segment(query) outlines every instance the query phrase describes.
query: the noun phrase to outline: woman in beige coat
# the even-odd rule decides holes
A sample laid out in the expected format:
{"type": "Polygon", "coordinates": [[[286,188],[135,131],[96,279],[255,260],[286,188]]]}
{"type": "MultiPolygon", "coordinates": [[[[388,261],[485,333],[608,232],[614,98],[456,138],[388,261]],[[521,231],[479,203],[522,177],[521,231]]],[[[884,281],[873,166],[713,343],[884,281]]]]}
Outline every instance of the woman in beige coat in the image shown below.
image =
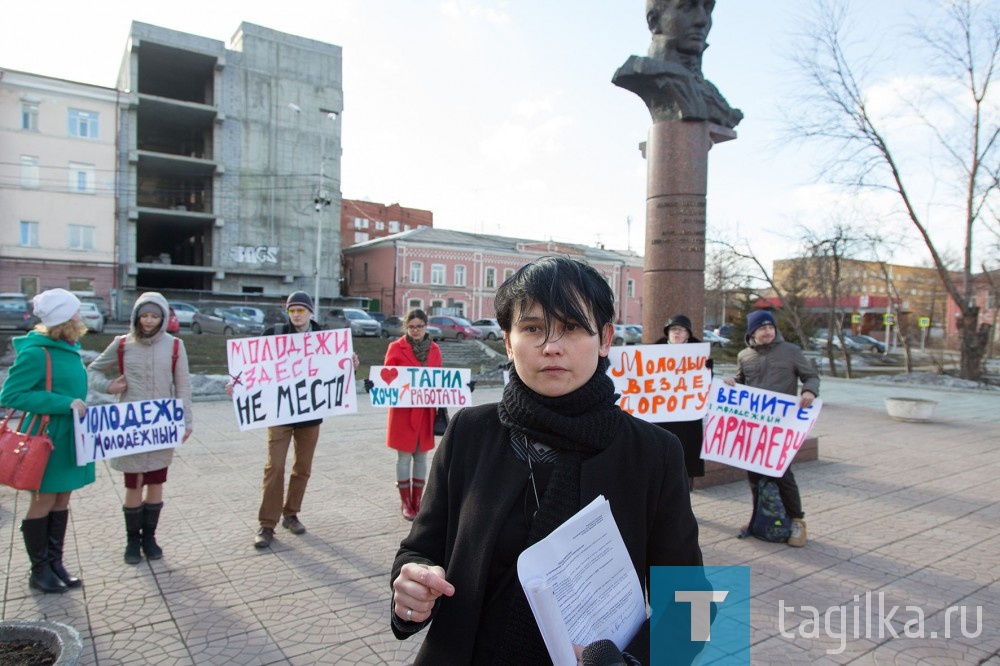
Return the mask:
{"type": "MultiPolygon", "coordinates": [[[[183,401],[185,429],[184,442],[192,433],[191,387],[187,355],[183,342],[165,332],[165,321],[170,309],[166,299],[158,292],[145,292],[136,301],[131,315],[129,333],[115,338],[99,357],[88,366],[89,384],[96,390],[116,395],[123,402],[173,397],[183,401]],[[110,381],[105,374],[113,370],[121,370],[121,375],[110,381]]],[[[174,451],[172,447],[109,459],[112,468],[124,473],[125,497],[123,508],[127,537],[124,561],[129,564],[139,564],[143,552],[149,560],[161,559],[162,551],[154,537],[163,503],[163,488],[174,451]]]]}

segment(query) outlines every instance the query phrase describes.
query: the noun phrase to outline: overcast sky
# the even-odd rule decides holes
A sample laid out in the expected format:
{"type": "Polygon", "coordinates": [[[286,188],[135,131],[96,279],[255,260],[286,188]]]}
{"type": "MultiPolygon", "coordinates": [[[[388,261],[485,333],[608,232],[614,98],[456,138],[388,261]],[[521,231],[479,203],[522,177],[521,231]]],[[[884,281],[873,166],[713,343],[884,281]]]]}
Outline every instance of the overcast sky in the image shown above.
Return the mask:
{"type": "MultiPolygon", "coordinates": [[[[113,87],[132,19],[228,42],[242,20],[344,47],[343,196],[432,210],[438,227],[513,236],[559,240],[643,251],[646,166],[638,150],[651,122],[641,99],[609,82],[614,72],[631,54],[644,55],[649,43],[642,0],[330,0],[324,3],[285,0],[133,2],[107,0],[85,3],[51,0],[44,3],[6,3],[0,66],[113,87]]],[[[841,194],[815,182],[815,147],[780,142],[781,110],[790,100],[788,50],[809,0],[718,0],[702,71],[744,115],[736,140],[714,146],[709,155],[708,236],[752,237],[757,254],[772,260],[795,251],[796,225],[826,219],[844,200],[841,194]]],[[[892,107],[891,86],[925,72],[910,70],[907,46],[888,37],[903,33],[912,16],[927,17],[939,0],[870,0],[855,3],[864,39],[858,47],[878,46],[886,57],[883,102],[892,107]]],[[[914,239],[909,249],[897,253],[898,262],[920,264],[927,258],[913,231],[904,224],[899,235],[914,239]]],[[[887,227],[895,222],[881,215],[878,198],[871,202],[872,222],[887,227]]],[[[936,212],[931,224],[937,230],[952,222],[954,213],[936,212]]]]}

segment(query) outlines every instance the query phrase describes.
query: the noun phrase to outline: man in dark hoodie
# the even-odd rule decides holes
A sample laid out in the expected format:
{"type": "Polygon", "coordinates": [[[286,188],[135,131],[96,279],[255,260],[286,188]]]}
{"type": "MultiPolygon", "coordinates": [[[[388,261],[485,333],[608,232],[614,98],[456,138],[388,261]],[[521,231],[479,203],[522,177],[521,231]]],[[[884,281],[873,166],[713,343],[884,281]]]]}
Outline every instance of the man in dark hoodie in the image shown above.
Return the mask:
{"type": "MultiPolygon", "coordinates": [[[[746,348],[739,353],[735,378],[726,378],[725,383],[732,386],[738,383],[794,396],[799,394],[799,406],[809,407],[819,394],[820,379],[817,371],[806,359],[800,347],[785,341],[776,327],[774,318],[770,312],[761,310],[750,314],[747,318],[746,348]],[[801,380],[802,384],[801,395],[797,386],[801,380]]],[[[792,520],[792,533],[787,542],[790,546],[801,547],[806,544],[807,536],[800,494],[790,465],[784,475],[776,480],[786,510],[792,520]]],[[[757,481],[763,476],[754,472],[747,472],[756,507],[757,481]]]]}

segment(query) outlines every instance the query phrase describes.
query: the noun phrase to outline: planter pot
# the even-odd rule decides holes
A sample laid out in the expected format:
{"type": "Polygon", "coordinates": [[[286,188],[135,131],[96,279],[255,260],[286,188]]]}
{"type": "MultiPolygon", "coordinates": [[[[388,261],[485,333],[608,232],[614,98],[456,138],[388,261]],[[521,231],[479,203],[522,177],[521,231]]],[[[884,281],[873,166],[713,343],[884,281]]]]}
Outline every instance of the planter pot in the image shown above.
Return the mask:
{"type": "Polygon", "coordinates": [[[56,658],[55,666],[76,666],[79,662],[83,649],[82,640],[78,631],[72,627],[63,623],[40,620],[14,620],[0,622],[0,642],[25,641],[31,641],[40,643],[46,646],[56,658]]]}
{"type": "Polygon", "coordinates": [[[884,399],[887,412],[890,417],[896,420],[908,422],[926,422],[931,419],[937,402],[932,400],[901,397],[888,397],[884,399]]]}

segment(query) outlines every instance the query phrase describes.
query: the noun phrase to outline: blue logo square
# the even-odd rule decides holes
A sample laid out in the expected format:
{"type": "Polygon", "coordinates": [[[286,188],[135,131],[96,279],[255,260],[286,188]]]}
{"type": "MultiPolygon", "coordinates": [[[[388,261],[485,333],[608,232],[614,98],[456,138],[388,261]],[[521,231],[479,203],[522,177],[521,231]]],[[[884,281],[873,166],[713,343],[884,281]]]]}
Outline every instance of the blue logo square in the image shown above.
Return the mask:
{"type": "Polygon", "coordinates": [[[650,629],[650,653],[652,665],[705,664],[750,665],[750,567],[744,566],[671,567],[655,565],[651,570],[650,598],[651,606],[650,629]]]}

